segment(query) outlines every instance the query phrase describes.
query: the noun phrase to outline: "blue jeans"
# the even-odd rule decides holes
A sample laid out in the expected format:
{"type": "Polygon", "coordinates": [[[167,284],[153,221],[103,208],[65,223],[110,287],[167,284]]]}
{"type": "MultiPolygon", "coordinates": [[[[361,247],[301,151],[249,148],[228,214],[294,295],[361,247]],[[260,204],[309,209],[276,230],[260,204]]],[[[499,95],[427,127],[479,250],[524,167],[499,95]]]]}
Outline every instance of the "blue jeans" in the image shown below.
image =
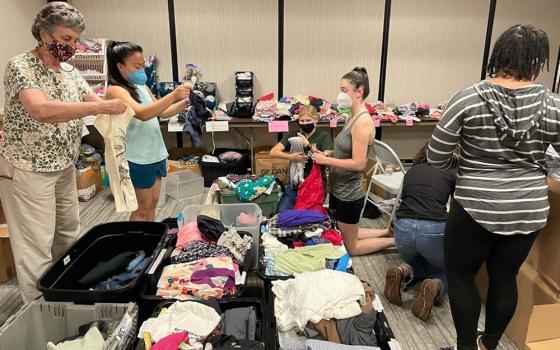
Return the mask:
{"type": "Polygon", "coordinates": [[[280,212],[293,209],[294,206],[296,202],[298,190],[298,186],[293,186],[289,184],[289,185],[285,186],[285,189],[283,194],[279,202],[278,207],[278,212],[280,212]]]}
{"type": "Polygon", "coordinates": [[[413,219],[398,219],[394,221],[394,234],[397,248],[402,258],[411,268],[412,272],[412,279],[404,283],[408,286],[428,278],[439,280],[441,288],[438,299],[447,293],[447,279],[445,271],[443,243],[444,243],[444,234],[446,223],[445,221],[436,221],[413,219]]]}

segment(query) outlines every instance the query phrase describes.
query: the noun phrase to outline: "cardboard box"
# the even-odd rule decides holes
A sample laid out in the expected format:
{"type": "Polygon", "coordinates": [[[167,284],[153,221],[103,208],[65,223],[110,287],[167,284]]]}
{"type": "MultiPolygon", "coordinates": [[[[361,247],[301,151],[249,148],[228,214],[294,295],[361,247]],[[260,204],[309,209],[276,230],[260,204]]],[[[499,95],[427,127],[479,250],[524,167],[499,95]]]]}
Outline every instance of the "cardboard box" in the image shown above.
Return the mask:
{"type": "Polygon", "coordinates": [[[101,166],[101,162],[89,161],[84,161],[85,163],[86,164],[92,168],[95,181],[96,189],[96,193],[100,193],[103,189],[102,178],[101,166]]]}
{"type": "Polygon", "coordinates": [[[179,148],[175,147],[168,150],[169,156],[168,160],[169,170],[170,173],[174,172],[178,169],[186,169],[191,171],[197,174],[202,176],[202,169],[200,163],[195,165],[187,164],[179,160],[183,157],[189,155],[194,156],[198,156],[201,158],[209,152],[203,148],[179,148]]]}
{"type": "MultiPolygon", "coordinates": [[[[362,187],[366,192],[369,185],[374,167],[376,163],[375,159],[369,158],[365,168],[363,172],[362,173],[362,187]]],[[[384,190],[375,184],[371,186],[370,192],[380,197],[385,198],[386,198],[386,194],[384,190]]]]}
{"type": "Polygon", "coordinates": [[[255,149],[254,164],[255,169],[254,171],[255,175],[261,176],[262,175],[273,175],[285,184],[287,184],[289,180],[289,161],[282,159],[274,158],[270,156],[270,149],[255,149]]]}
{"type": "Polygon", "coordinates": [[[169,173],[173,173],[177,171],[178,170],[189,170],[198,175],[202,176],[202,169],[200,164],[193,165],[187,164],[181,161],[168,160],[169,169],[168,170],[169,173]]]}
{"type": "Polygon", "coordinates": [[[9,280],[15,276],[15,265],[12,251],[9,239],[9,234],[7,229],[3,224],[0,228],[0,283],[5,282],[9,280]]]}
{"type": "Polygon", "coordinates": [[[85,168],[80,170],[76,169],[76,177],[78,193],[78,197],[79,201],[87,201],[94,197],[96,193],[96,185],[97,181],[94,170],[89,166],[85,168]]]}
{"type": "Polygon", "coordinates": [[[526,350],[556,350],[560,349],[560,326],[557,324],[560,319],[560,304],[554,304],[550,305],[538,305],[533,308],[533,311],[530,317],[528,334],[526,346],[526,350]]]}
{"type": "Polygon", "coordinates": [[[550,178],[548,179],[549,191],[550,213],[548,219],[547,225],[542,229],[529,254],[527,262],[537,270],[544,280],[546,280],[555,290],[560,290],[560,198],[560,182],[550,178]]]}
{"type": "MultiPolygon", "coordinates": [[[[535,305],[548,305],[552,304],[555,309],[560,302],[560,291],[553,289],[539,274],[531,265],[526,262],[522,265],[517,278],[518,288],[518,302],[516,311],[505,333],[512,342],[520,349],[526,349],[526,344],[531,342],[535,339],[540,339],[538,329],[530,324],[531,315],[535,312],[535,305]]],[[[485,264],[475,278],[482,300],[486,300],[486,295],[488,287],[488,277],[486,271],[485,264]]],[[[557,318],[555,325],[560,329],[557,318]]],[[[535,316],[535,319],[539,317],[535,316]]]]}

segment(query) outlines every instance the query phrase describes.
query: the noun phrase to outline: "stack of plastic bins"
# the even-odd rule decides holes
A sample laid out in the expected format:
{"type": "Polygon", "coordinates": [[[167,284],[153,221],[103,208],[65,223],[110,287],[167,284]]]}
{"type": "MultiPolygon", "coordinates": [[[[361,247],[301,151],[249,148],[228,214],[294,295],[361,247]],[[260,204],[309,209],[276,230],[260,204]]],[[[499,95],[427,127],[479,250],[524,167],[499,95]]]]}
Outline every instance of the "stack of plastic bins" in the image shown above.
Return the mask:
{"type": "Polygon", "coordinates": [[[113,345],[110,349],[130,350],[135,341],[137,329],[137,305],[133,303],[124,304],[108,303],[89,305],[77,305],[72,303],[56,302],[47,302],[43,300],[36,300],[26,304],[14,315],[9,318],[0,329],[0,350],[27,350],[46,349],[48,341],[55,344],[65,338],[77,335],[79,326],[95,321],[120,321],[119,325],[111,335],[112,340],[106,341],[105,346],[111,341],[113,345]]]}
{"type": "Polygon", "coordinates": [[[166,194],[172,198],[178,201],[184,200],[192,197],[201,196],[204,194],[204,178],[201,176],[189,170],[179,170],[179,171],[169,174],[165,181],[166,181],[166,194]]]}
{"type": "Polygon", "coordinates": [[[250,256],[249,254],[248,269],[257,269],[258,252],[258,248],[260,244],[260,227],[262,220],[262,212],[259,206],[253,203],[244,203],[242,204],[199,205],[189,206],[179,214],[178,220],[180,228],[187,223],[196,221],[199,215],[205,215],[220,220],[225,227],[233,227],[238,231],[243,231],[248,232],[252,235],[253,239],[250,256]]]}
{"type": "Polygon", "coordinates": [[[150,265],[160,253],[168,229],[165,224],[152,222],[116,222],[99,225],[93,228],[84,235],[44,273],[37,283],[38,289],[43,293],[43,297],[49,301],[64,301],[87,304],[92,304],[98,302],[127,302],[136,300],[139,285],[150,265]],[[127,284],[111,290],[95,290],[82,287],[78,284],[79,280],[101,262],[107,261],[124,252],[134,252],[143,250],[150,261],[137,277],[127,284]]]}
{"type": "MultiPolygon", "coordinates": [[[[256,298],[240,298],[225,300],[221,300],[217,301],[219,308],[222,312],[231,309],[249,307],[254,307],[256,312],[257,324],[256,335],[255,340],[265,343],[265,349],[269,350],[270,337],[275,338],[271,333],[270,335],[268,309],[263,301],[256,298]]],[[[149,317],[157,317],[163,308],[169,308],[173,303],[182,301],[168,300],[157,304],[149,310],[149,317]]],[[[215,305],[214,300],[208,301],[197,301],[209,305],[210,306],[215,305]]],[[[139,323],[139,327],[140,327],[143,320],[139,323]]]]}
{"type": "MultiPolygon", "coordinates": [[[[146,276],[140,290],[138,302],[140,307],[139,318],[141,322],[148,318],[156,307],[170,299],[166,299],[157,295],[157,285],[163,271],[163,268],[171,263],[171,255],[175,249],[176,246],[177,236],[175,235],[164,241],[164,246],[159,255],[148,271],[146,271],[146,276]]],[[[228,300],[236,298],[244,294],[245,279],[241,285],[237,286],[237,290],[236,295],[224,296],[222,300],[228,300]]],[[[240,267],[240,273],[243,273],[246,269],[245,267],[248,263],[248,254],[246,260],[240,267]]]]}
{"type": "MultiPolygon", "coordinates": [[[[259,228],[262,221],[262,216],[261,209],[255,204],[250,203],[248,204],[204,205],[197,205],[189,206],[180,213],[177,219],[180,228],[189,222],[196,222],[198,215],[206,215],[222,221],[223,225],[227,227],[233,227],[240,231],[244,231],[250,233],[253,238],[253,242],[245,260],[244,268],[247,273],[252,269],[255,269],[257,265],[257,251],[260,240],[259,228]],[[240,221],[239,216],[244,213],[240,221]]],[[[140,309],[140,320],[145,319],[156,306],[167,299],[157,296],[157,285],[164,267],[170,264],[172,251],[175,249],[176,237],[165,241],[159,256],[147,272],[145,281],[140,289],[139,297],[140,309]]],[[[243,294],[244,290],[244,282],[238,289],[236,295],[227,297],[224,299],[232,299],[237,298],[243,294]]]]}

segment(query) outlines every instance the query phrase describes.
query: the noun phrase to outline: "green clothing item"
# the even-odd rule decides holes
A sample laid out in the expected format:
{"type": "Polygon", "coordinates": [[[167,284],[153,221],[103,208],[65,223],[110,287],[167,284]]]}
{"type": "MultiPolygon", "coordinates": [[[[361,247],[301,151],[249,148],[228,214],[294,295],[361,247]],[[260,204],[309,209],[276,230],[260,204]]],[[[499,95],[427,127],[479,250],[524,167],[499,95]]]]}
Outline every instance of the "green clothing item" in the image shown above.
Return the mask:
{"type": "Polygon", "coordinates": [[[329,243],[287,250],[280,252],[276,255],[274,269],[277,271],[293,275],[293,274],[314,271],[324,270],[326,267],[326,259],[338,259],[344,255],[344,253],[340,248],[329,243]]]}
{"type": "MultiPolygon", "coordinates": [[[[320,131],[316,129],[313,135],[310,137],[308,139],[311,144],[316,146],[318,150],[322,151],[333,150],[334,146],[333,145],[332,139],[329,133],[324,131],[320,131]]],[[[301,130],[297,129],[285,134],[280,142],[285,148],[286,153],[291,151],[291,146],[289,140],[289,138],[297,136],[297,132],[301,130]]],[[[310,158],[305,165],[304,174],[305,179],[309,174],[312,168],[313,162],[310,158]]],[[[324,183],[326,183],[326,167],[321,165],[321,170],[324,183]]]]}
{"type": "Polygon", "coordinates": [[[105,341],[101,333],[97,328],[93,327],[94,328],[89,329],[83,338],[79,338],[71,341],[67,341],[60,343],[56,345],[50,342],[47,345],[48,350],[99,350],[103,349],[105,341]]]}

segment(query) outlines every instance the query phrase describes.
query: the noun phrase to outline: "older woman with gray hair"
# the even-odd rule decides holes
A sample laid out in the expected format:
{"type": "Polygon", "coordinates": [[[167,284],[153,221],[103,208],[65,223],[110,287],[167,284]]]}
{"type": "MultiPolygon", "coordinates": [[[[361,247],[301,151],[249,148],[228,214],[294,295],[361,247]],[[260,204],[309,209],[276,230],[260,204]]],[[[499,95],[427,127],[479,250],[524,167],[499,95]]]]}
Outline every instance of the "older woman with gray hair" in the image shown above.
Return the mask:
{"type": "Polygon", "coordinates": [[[36,288],[36,280],[75,240],[79,233],[79,212],[74,164],[77,159],[83,125],[80,118],[88,115],[124,113],[126,106],[118,100],[103,101],[93,93],[84,79],[68,64],[64,63],[74,55],[77,43],[85,27],[83,16],[78,10],[64,2],[52,2],[42,8],[36,17],[31,31],[38,43],[34,49],[14,57],[8,62],[4,77],[6,96],[5,107],[4,136],[0,141],[0,195],[7,220],[20,288],[24,303],[40,295],[36,288]]]}

